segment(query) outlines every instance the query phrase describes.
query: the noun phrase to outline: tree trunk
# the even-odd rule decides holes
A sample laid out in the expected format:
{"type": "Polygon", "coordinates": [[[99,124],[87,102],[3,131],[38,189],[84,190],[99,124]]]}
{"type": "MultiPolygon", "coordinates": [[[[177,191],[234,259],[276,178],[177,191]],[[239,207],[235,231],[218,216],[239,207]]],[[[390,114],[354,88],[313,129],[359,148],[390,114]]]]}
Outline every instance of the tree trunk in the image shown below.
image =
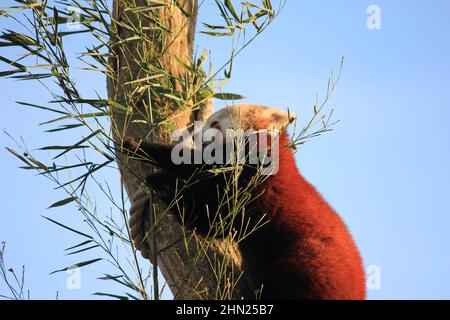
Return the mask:
{"type": "MultiPolygon", "coordinates": [[[[185,128],[196,118],[202,119],[211,113],[211,103],[205,103],[195,113],[189,105],[175,107],[173,101],[165,98],[144,87],[142,82],[128,83],[153,75],[155,66],[167,73],[167,85],[180,92],[185,90],[177,79],[186,77],[186,70],[175,57],[189,65],[192,56],[197,10],[197,0],[178,0],[179,5],[184,8],[184,13],[175,5],[176,1],[169,1],[166,7],[150,11],[129,10],[138,7],[148,7],[156,3],[140,0],[115,0],[114,2],[110,62],[115,79],[108,79],[108,94],[110,99],[127,107],[130,111],[125,113],[111,107],[111,125],[114,141],[121,141],[126,135],[145,139],[152,130],[152,141],[164,143],[169,141],[169,132],[175,128],[185,128]],[[162,31],[153,22],[144,16],[159,16],[159,21],[170,33],[162,31]],[[159,126],[153,131],[149,119],[155,123],[171,119],[165,126],[159,126]],[[135,38],[137,29],[141,33],[140,37],[135,38]]],[[[252,274],[248,256],[241,253],[237,244],[230,240],[208,240],[196,235],[188,238],[177,219],[171,214],[161,214],[165,211],[165,204],[155,201],[158,218],[156,233],[157,263],[174,296],[178,299],[230,299],[253,298],[257,282],[252,274]],[[233,283],[245,268],[246,272],[237,283],[233,283]]],[[[150,169],[145,165],[136,161],[125,163],[126,159],[118,152],[118,160],[125,188],[132,202],[134,195],[141,185],[141,179],[148,175],[150,169]]]]}

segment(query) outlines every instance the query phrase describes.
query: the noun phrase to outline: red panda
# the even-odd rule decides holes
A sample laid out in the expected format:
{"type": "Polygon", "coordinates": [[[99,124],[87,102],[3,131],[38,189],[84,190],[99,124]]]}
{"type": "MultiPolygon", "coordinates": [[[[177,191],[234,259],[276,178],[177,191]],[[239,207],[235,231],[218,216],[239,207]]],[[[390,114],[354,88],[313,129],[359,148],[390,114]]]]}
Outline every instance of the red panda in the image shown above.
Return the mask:
{"type": "MultiPolygon", "coordinates": [[[[224,134],[227,129],[235,128],[259,130],[280,129],[281,133],[279,140],[278,155],[279,167],[275,174],[265,177],[252,192],[254,198],[244,204],[245,215],[256,221],[265,215],[269,222],[258,229],[241,244],[250,247],[258,262],[263,284],[261,299],[312,299],[316,300],[346,299],[366,299],[365,278],[362,260],[356,245],[344,222],[309,182],[302,176],[297,168],[292,150],[288,146],[289,140],[286,128],[290,121],[288,113],[269,107],[254,105],[237,105],[220,110],[210,116],[204,124],[203,131],[213,127],[224,134]]],[[[164,145],[137,141],[130,137],[124,140],[124,148],[147,158],[163,171],[147,177],[146,182],[163,201],[171,202],[175,195],[177,186],[184,185],[181,196],[186,216],[192,220],[192,225],[200,232],[206,234],[211,231],[211,216],[219,215],[223,217],[227,216],[231,206],[223,205],[230,176],[225,173],[211,173],[213,168],[222,168],[224,164],[211,164],[204,162],[198,164],[188,163],[174,164],[171,157],[174,145],[164,145]]],[[[245,164],[238,178],[239,186],[245,188],[257,173],[256,167],[245,164]]],[[[193,148],[188,150],[192,159],[197,151],[193,148]]]]}

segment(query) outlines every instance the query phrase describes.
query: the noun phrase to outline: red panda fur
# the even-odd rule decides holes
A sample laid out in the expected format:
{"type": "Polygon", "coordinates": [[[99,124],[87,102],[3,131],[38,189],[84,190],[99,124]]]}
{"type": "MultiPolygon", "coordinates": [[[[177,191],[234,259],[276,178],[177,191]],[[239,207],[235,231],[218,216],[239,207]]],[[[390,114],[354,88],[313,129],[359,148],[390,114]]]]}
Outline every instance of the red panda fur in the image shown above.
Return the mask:
{"type": "Polygon", "coordinates": [[[285,132],[280,138],[279,169],[277,173],[269,178],[260,187],[264,193],[257,201],[257,206],[261,212],[267,214],[270,221],[270,227],[256,236],[257,246],[253,242],[252,247],[259,249],[257,253],[265,265],[263,294],[264,298],[287,299],[366,299],[365,275],[361,257],[355,244],[347,228],[341,219],[316,190],[300,173],[296,165],[294,155],[288,146],[288,137],[285,132]]]}
{"type": "MultiPolygon", "coordinates": [[[[246,215],[260,217],[265,214],[270,221],[239,244],[247,247],[245,251],[254,254],[263,287],[261,293],[261,299],[318,299],[322,300],[339,299],[366,299],[365,274],[361,257],[353,239],[344,222],[309,182],[301,174],[297,168],[292,150],[288,147],[289,137],[284,129],[279,142],[279,168],[277,173],[268,177],[259,185],[256,194],[262,194],[255,199],[256,205],[247,208],[246,215]]],[[[189,164],[174,165],[171,161],[172,146],[144,142],[138,143],[131,137],[124,142],[124,148],[150,157],[163,171],[147,178],[147,184],[153,188],[157,194],[159,190],[175,190],[174,186],[199,168],[189,164]]],[[[191,195],[197,212],[201,211],[201,207],[217,208],[217,195],[215,191],[225,187],[218,176],[216,180],[207,180],[194,184],[186,189],[185,200],[191,195]]],[[[239,110],[247,113],[241,118],[249,123],[243,125],[245,130],[250,123],[255,129],[266,128],[283,115],[272,108],[251,106],[239,110]]],[[[231,116],[223,112],[209,117],[206,127],[218,127],[221,120],[231,116]]],[[[170,201],[172,197],[160,193],[170,201]]],[[[185,206],[190,205],[186,200],[185,206]]],[[[230,111],[237,111],[236,107],[230,111]]]]}

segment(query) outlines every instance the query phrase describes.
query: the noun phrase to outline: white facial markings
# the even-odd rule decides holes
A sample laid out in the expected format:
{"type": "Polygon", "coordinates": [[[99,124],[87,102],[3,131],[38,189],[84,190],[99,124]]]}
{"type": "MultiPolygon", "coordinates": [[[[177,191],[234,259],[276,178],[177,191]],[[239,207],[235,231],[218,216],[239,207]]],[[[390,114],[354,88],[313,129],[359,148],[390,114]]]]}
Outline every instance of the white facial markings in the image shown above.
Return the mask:
{"type": "Polygon", "coordinates": [[[211,115],[207,120],[205,124],[205,129],[212,128],[218,129],[224,134],[226,129],[276,129],[283,130],[289,125],[289,117],[296,117],[293,113],[289,114],[283,110],[257,105],[236,105],[219,110],[211,115]]]}
{"type": "Polygon", "coordinates": [[[263,175],[273,175],[278,171],[279,159],[279,137],[289,124],[290,120],[294,115],[278,109],[257,105],[236,105],[219,110],[212,115],[203,123],[194,121],[194,131],[192,136],[186,129],[186,133],[175,131],[171,138],[178,143],[181,138],[182,142],[172,149],[171,155],[173,163],[178,164],[184,163],[189,164],[191,160],[189,148],[193,140],[194,160],[195,165],[204,163],[211,164],[244,164],[248,160],[250,165],[260,165],[259,171],[263,175]]]}

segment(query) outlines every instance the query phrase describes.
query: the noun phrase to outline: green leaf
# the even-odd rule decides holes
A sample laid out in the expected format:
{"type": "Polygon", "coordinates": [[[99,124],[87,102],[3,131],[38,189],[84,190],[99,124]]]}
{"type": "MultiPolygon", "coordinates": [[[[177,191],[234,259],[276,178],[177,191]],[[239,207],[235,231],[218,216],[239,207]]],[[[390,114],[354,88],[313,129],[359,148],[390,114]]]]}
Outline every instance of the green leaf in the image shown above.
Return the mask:
{"type": "Polygon", "coordinates": [[[174,95],[170,94],[163,93],[162,95],[170,99],[174,100],[178,102],[183,102],[185,101],[181,98],[174,95]]]}
{"type": "Polygon", "coordinates": [[[48,78],[53,76],[52,74],[46,73],[44,74],[28,74],[15,76],[9,77],[12,78],[20,80],[35,80],[48,78]]]}
{"type": "Polygon", "coordinates": [[[72,252],[71,252],[65,255],[72,255],[76,254],[92,249],[99,247],[98,243],[97,245],[96,243],[95,245],[85,248],[72,252]]]}
{"type": "MultiPolygon", "coordinates": [[[[142,300],[137,297],[129,293],[125,292],[125,294],[129,297],[134,300],[142,300]]],[[[134,287],[133,289],[135,290],[134,287]]]]}
{"type": "Polygon", "coordinates": [[[56,118],[51,120],[40,123],[39,124],[39,125],[43,125],[72,118],[87,118],[94,117],[94,118],[108,115],[108,112],[100,112],[96,113],[89,113],[77,115],[71,115],[69,114],[65,116],[56,118]]]}
{"type": "Polygon", "coordinates": [[[89,148],[89,146],[83,146],[82,144],[88,141],[92,138],[94,137],[101,132],[101,129],[99,129],[97,130],[73,145],[68,147],[67,149],[56,156],[52,159],[56,159],[70,151],[74,149],[87,148],[89,148]]]}
{"type": "Polygon", "coordinates": [[[215,93],[211,96],[214,98],[222,100],[239,100],[247,98],[243,96],[238,94],[228,93],[215,93]]]}
{"type": "Polygon", "coordinates": [[[30,9],[36,7],[43,6],[44,4],[44,2],[40,1],[41,2],[30,3],[25,6],[15,7],[10,7],[7,9],[12,9],[14,10],[6,11],[0,11],[0,16],[9,16],[15,13],[23,10],[30,9]]]}
{"type": "Polygon", "coordinates": [[[21,155],[16,151],[8,147],[4,148],[11,153],[25,163],[30,167],[33,167],[32,163],[27,159],[23,156],[21,155]]]}
{"type": "Polygon", "coordinates": [[[270,0],[262,0],[262,1],[264,5],[268,10],[272,10],[272,5],[270,0]]]}
{"type": "Polygon", "coordinates": [[[75,233],[85,237],[93,240],[93,237],[84,233],[69,227],[63,224],[45,216],[42,217],[57,225],[75,233]]]}
{"type": "Polygon", "coordinates": [[[229,27],[233,25],[230,18],[229,17],[225,9],[222,4],[219,0],[215,0],[216,4],[220,11],[222,16],[229,27]]]}
{"type": "Polygon", "coordinates": [[[235,10],[231,1],[232,0],[225,0],[225,5],[226,7],[236,20],[236,21],[240,21],[240,19],[235,10]]]}
{"type": "Polygon", "coordinates": [[[96,259],[85,261],[69,266],[58,270],[56,270],[50,273],[51,274],[52,274],[69,270],[75,268],[80,268],[84,266],[86,266],[99,261],[103,259],[101,258],[96,258],[96,259]]]}
{"type": "Polygon", "coordinates": [[[133,283],[131,283],[122,275],[113,276],[113,275],[106,274],[102,277],[97,278],[97,279],[102,280],[111,280],[129,288],[133,290],[136,288],[133,283]]]}
{"type": "Polygon", "coordinates": [[[23,72],[26,72],[27,70],[26,66],[25,66],[14,61],[8,59],[4,57],[0,56],[0,61],[2,61],[12,66],[17,68],[18,69],[23,72]]]}
{"type": "Polygon", "coordinates": [[[44,132],[53,133],[51,132],[56,132],[60,131],[67,130],[84,126],[84,124],[70,124],[68,125],[63,125],[58,127],[54,129],[47,130],[44,132]]]}
{"type": "Polygon", "coordinates": [[[76,34],[91,32],[90,31],[89,29],[83,29],[85,30],[80,30],[72,31],[62,32],[58,33],[58,36],[61,37],[68,36],[76,34]]]}
{"type": "Polygon", "coordinates": [[[87,240],[85,241],[84,241],[76,245],[65,249],[65,251],[68,251],[82,246],[93,242],[92,240],[87,240]]]}
{"type": "Polygon", "coordinates": [[[201,31],[200,33],[211,36],[217,36],[215,37],[226,36],[231,36],[235,33],[233,32],[213,32],[201,31]]]}
{"type": "Polygon", "coordinates": [[[58,187],[57,188],[57,189],[65,187],[65,186],[73,183],[81,179],[85,180],[91,175],[95,172],[106,166],[114,161],[115,160],[109,160],[101,164],[92,165],[88,172],[70,181],[69,181],[58,187]]]}
{"type": "Polygon", "coordinates": [[[40,150],[60,150],[77,149],[90,148],[87,146],[53,146],[46,146],[48,147],[44,147],[37,149],[40,150]]]}
{"type": "Polygon", "coordinates": [[[54,203],[46,209],[48,209],[63,206],[76,200],[78,199],[75,197],[70,197],[56,202],[54,203]]]}
{"type": "Polygon", "coordinates": [[[21,70],[8,70],[10,71],[6,71],[0,72],[0,77],[2,77],[9,76],[9,75],[21,72],[24,72],[21,70]]]}
{"type": "Polygon", "coordinates": [[[62,166],[58,168],[57,168],[55,164],[53,167],[47,169],[47,171],[40,174],[46,174],[63,170],[66,170],[79,167],[86,167],[94,164],[91,162],[83,162],[85,163],[75,164],[77,165],[62,166]]]}
{"type": "Polygon", "coordinates": [[[8,29],[8,33],[5,33],[1,34],[0,38],[7,40],[9,40],[12,45],[17,46],[21,46],[28,49],[28,45],[36,46],[37,42],[29,36],[22,34],[9,30],[8,29]]]}
{"type": "Polygon", "coordinates": [[[212,25],[202,22],[202,23],[204,26],[205,27],[212,30],[234,30],[237,29],[233,26],[222,26],[212,25]]]}
{"type": "Polygon", "coordinates": [[[233,66],[235,54],[234,48],[233,50],[232,48],[231,55],[229,62],[229,70],[224,70],[224,74],[227,79],[231,78],[231,74],[233,69],[233,66]]]}
{"type": "Polygon", "coordinates": [[[41,169],[45,171],[48,171],[48,167],[47,167],[43,164],[26,153],[23,154],[23,156],[21,155],[16,151],[10,148],[6,147],[6,150],[13,154],[14,155],[28,165],[27,167],[22,167],[20,168],[27,169],[41,169]],[[35,166],[31,165],[33,164],[37,165],[35,166]]]}
{"type": "Polygon", "coordinates": [[[114,295],[114,294],[98,292],[96,292],[92,295],[103,296],[105,296],[115,298],[121,300],[128,300],[130,299],[126,296],[114,295]]]}
{"type": "Polygon", "coordinates": [[[162,77],[165,77],[165,74],[158,74],[154,75],[139,79],[123,83],[126,85],[142,82],[146,82],[146,81],[162,77]]]}
{"type": "Polygon", "coordinates": [[[128,112],[128,109],[124,106],[121,104],[110,99],[111,100],[108,100],[109,103],[111,107],[121,111],[128,112]]]}
{"type": "Polygon", "coordinates": [[[58,110],[51,108],[38,105],[25,102],[17,101],[16,103],[20,104],[20,105],[32,107],[42,109],[48,111],[50,111],[61,114],[68,115],[68,113],[58,110]]]}

